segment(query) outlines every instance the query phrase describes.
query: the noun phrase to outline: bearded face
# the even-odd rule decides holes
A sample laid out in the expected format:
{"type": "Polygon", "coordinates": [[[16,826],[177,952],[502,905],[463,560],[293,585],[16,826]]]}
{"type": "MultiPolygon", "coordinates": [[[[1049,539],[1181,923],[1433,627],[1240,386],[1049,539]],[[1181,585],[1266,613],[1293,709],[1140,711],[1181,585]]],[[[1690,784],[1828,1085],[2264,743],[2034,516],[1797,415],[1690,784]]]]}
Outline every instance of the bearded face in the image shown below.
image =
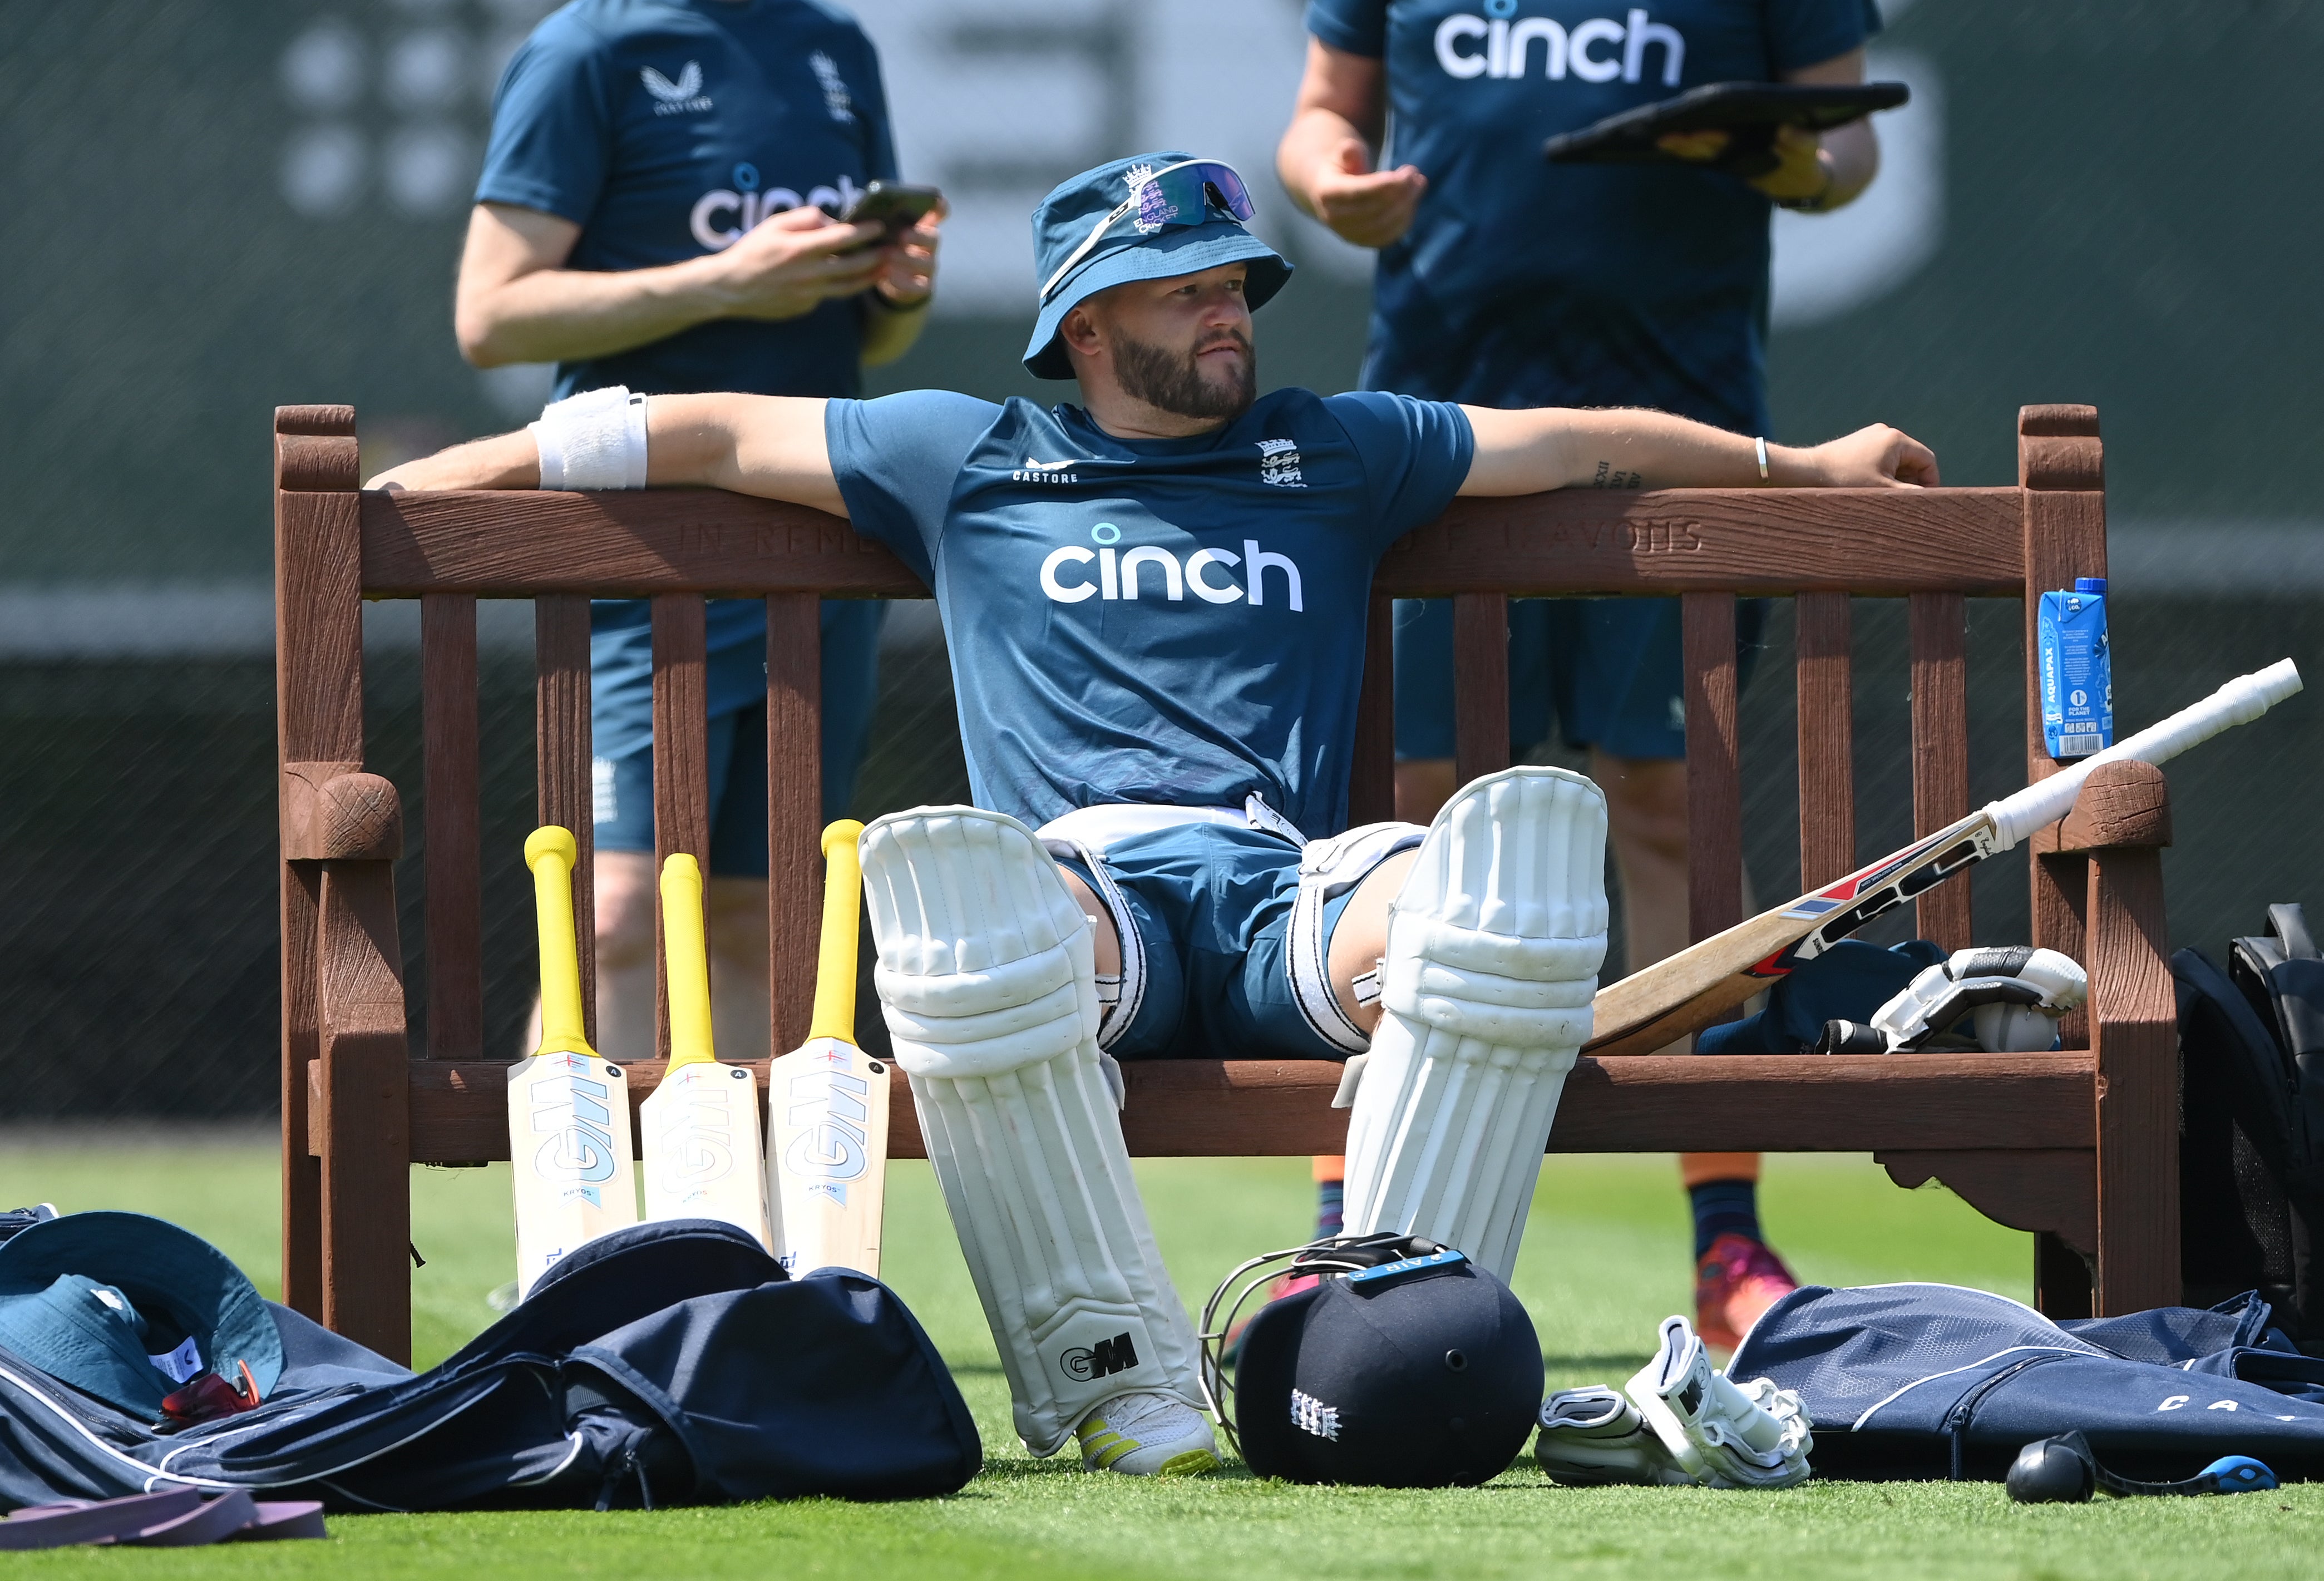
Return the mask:
{"type": "Polygon", "coordinates": [[[1192,345],[1180,351],[1140,340],[1117,325],[1112,336],[1116,374],[1125,393],[1158,409],[1192,419],[1232,421],[1250,407],[1256,397],[1256,359],[1250,336],[1238,327],[1215,327],[1200,332],[1192,345]],[[1240,349],[1240,357],[1204,357],[1204,354],[1228,345],[1240,349]]]}

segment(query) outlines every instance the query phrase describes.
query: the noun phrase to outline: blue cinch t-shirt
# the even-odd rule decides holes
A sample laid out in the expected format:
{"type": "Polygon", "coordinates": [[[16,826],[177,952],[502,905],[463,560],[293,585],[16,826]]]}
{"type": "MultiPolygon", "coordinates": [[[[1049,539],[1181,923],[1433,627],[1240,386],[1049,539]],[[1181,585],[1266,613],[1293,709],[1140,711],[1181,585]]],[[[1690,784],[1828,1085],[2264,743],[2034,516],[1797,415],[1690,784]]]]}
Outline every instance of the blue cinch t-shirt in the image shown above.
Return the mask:
{"type": "Polygon", "coordinates": [[[1240,808],[1253,791],[1313,837],[1344,827],[1372,571],[1383,550],[1447,505],[1468,473],[1474,444],[1466,417],[1452,406],[1372,392],[1328,397],[1289,389],[1270,393],[1222,431],[1185,440],[1129,440],[1110,437],[1079,409],[926,391],[829,405],[825,427],[832,465],[855,529],[889,545],[934,590],[944,616],[974,801],[1037,826],[1076,807],[1114,802],[1240,808]]]}
{"type": "MultiPolygon", "coordinates": [[[[583,227],[567,267],[618,272],[673,263],[724,250],[765,216],[809,203],[837,209],[871,180],[896,177],[884,96],[873,48],[852,18],[815,0],[576,0],[544,20],[511,59],[495,97],[493,130],[475,199],[549,212],[583,227]]],[[[718,318],[632,351],[558,365],[558,396],[620,383],[649,394],[731,391],[794,396],[853,396],[860,388],[860,306],[837,299],[788,321],[718,318]]]]}
{"type": "MultiPolygon", "coordinates": [[[[669,264],[724,249],[766,216],[808,203],[836,212],[868,182],[897,176],[878,57],[855,21],[818,0],[575,0],[543,21],[510,60],[496,94],[491,137],[475,198],[554,214],[583,227],[567,263],[575,270],[623,271],[669,264]]],[[[558,364],[557,396],[619,384],[647,393],[723,392],[850,397],[861,390],[861,307],[853,300],[833,300],[788,321],[717,318],[630,351],[558,364]]],[[[599,601],[593,609],[595,755],[619,758],[649,744],[650,725],[650,613],[644,601],[599,601]]],[[[715,716],[749,706],[764,695],[762,603],[714,600],[707,615],[709,712],[715,716]]],[[[825,603],[824,628],[844,623],[866,664],[881,606],[825,603]]]]}
{"type": "Polygon", "coordinates": [[[1770,201],[1731,174],[1674,166],[1550,165],[1539,152],[1545,138],[1712,81],[1767,80],[1857,49],[1880,24],[1872,0],[1308,0],[1306,27],[1330,48],[1385,61],[1393,132],[1381,167],[1414,163],[1430,181],[1407,235],[1380,253],[1364,386],[1496,407],[1648,405],[1748,434],[1769,429],[1764,387],[1770,201]]]}

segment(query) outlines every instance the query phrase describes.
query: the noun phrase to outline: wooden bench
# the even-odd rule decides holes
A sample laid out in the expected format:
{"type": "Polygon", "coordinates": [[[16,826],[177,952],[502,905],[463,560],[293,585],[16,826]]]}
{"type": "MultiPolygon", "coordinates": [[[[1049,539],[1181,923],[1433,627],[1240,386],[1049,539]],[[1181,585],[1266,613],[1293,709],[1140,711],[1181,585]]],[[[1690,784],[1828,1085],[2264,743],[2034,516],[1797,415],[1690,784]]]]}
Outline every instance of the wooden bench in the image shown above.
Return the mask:
{"type": "MultiPolygon", "coordinates": [[[[287,1303],[390,1356],[409,1356],[409,1165],[506,1159],[503,1075],[517,1051],[483,1046],[480,886],[525,882],[516,853],[479,850],[476,598],[530,598],[536,607],[539,820],[571,828],[586,857],[575,877],[586,1005],[593,1002],[588,598],[651,597],[658,855],[707,852],[704,595],[766,599],[773,1053],[801,1040],[808,1014],[818,898],[818,598],[925,596],[893,556],[820,512],[713,492],[360,493],[351,408],[279,408],[274,445],[281,815],[283,1278],[287,1303]],[[426,1047],[410,1047],[392,883],[402,824],[397,788],[364,769],[362,601],[418,598],[422,627],[426,1047]]],[[[1506,599],[1512,594],[1677,594],[1683,598],[1694,935],[1742,916],[1736,624],[1738,595],[1796,598],[1801,872],[1820,884],[1857,866],[1850,719],[1850,594],[1910,600],[1914,823],[1927,832],[1968,811],[1965,596],[2024,598],[2030,654],[2034,594],[2106,570],[2101,449],[2091,408],[2028,407],[2019,416],[2019,486],[1917,492],[1588,492],[1462,502],[1387,555],[1375,583],[1351,813],[1360,822],[1390,815],[1389,600],[1449,594],[1456,602],[1458,765],[1464,778],[1504,766],[1508,755],[1506,599]]],[[[1877,1058],[1584,1057],[1568,1084],[1550,1146],[1556,1151],[1873,1151],[1900,1184],[1939,1179],[1999,1222],[2035,1232],[2037,1299],[2055,1315],[2120,1311],[2179,1299],[2175,1037],[2158,857],[2169,823],[2161,773],[2134,765],[2095,780],[2071,818],[2038,838],[2031,864],[2034,942],[2068,951],[2090,970],[2090,1010],[2070,1020],[2061,1053],[1877,1058]]],[[[1332,1062],[1183,1061],[1131,1065],[1124,1130],[1138,1155],[1302,1154],[1342,1150],[1345,1115],[1327,1107],[1340,1071],[1332,1062]]],[[[1918,931],[1952,948],[1971,941],[1969,888],[1955,882],[1919,899],[1918,931]]],[[[899,1097],[890,1141],[894,1157],[925,1156],[911,1105],[899,1097]]],[[[2031,774],[2048,773],[2028,670],[2027,760],[2031,774]]],[[[632,1100],[655,1088],[662,1063],[629,1063],[632,1100]]]]}

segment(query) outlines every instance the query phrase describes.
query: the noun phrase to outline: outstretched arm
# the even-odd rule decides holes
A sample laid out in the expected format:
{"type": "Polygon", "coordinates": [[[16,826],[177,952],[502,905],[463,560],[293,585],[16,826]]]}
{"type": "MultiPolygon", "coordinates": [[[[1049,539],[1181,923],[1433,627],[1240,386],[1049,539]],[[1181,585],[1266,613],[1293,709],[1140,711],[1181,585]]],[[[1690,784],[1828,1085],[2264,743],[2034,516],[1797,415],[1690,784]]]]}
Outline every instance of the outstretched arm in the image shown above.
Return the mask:
{"type": "MultiPolygon", "coordinates": [[[[825,437],[825,400],[731,394],[654,395],[647,402],[649,486],[709,486],[805,505],[844,516],[846,510],[832,470],[825,437]]],[[[537,489],[541,476],[539,451],[532,433],[528,429],[471,442],[393,468],[369,481],[368,489],[537,489]]]]}
{"type": "Polygon", "coordinates": [[[1766,444],[1766,475],[1762,478],[1756,439],[1652,410],[1546,409],[1509,410],[1463,406],[1475,437],[1475,455],[1460,493],[1471,495],[1516,495],[1570,487],[1638,489],[1673,487],[1932,487],[1939,482],[1936,460],[1928,448],[1894,428],[1878,424],[1811,448],[1766,444]]]}

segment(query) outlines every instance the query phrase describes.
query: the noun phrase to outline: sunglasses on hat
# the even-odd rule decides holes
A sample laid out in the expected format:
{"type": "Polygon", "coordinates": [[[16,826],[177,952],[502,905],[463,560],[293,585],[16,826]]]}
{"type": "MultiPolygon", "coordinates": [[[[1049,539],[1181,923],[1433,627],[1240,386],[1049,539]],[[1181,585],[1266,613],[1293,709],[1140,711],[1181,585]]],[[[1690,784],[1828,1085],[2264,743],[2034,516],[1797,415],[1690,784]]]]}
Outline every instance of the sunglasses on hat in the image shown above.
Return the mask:
{"type": "Polygon", "coordinates": [[[1205,223],[1213,207],[1237,221],[1249,221],[1256,212],[1242,179],[1231,166],[1217,161],[1191,160],[1143,174],[1134,167],[1129,174],[1130,197],[1098,220],[1085,238],[1041,287],[1036,304],[1047,301],[1074,268],[1088,255],[1109,229],[1125,217],[1132,217],[1139,234],[1152,234],[1169,225],[1186,226],[1205,223]]]}

